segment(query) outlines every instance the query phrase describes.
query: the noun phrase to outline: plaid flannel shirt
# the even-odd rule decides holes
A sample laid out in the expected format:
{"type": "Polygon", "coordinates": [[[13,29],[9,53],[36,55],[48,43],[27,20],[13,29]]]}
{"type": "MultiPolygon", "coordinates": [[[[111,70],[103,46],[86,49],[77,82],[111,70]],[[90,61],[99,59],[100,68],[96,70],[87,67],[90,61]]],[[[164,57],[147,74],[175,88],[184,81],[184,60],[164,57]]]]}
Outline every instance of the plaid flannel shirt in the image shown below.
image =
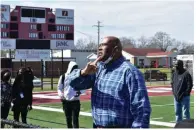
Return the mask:
{"type": "Polygon", "coordinates": [[[142,73],[123,57],[122,57],[115,61],[111,64],[106,66],[101,63],[98,63],[98,69],[97,73],[93,75],[83,76],[80,75],[80,70],[79,69],[72,72],[69,77],[69,84],[76,90],[87,89],[92,88],[91,100],[93,121],[97,126],[110,127],[114,127],[116,126],[122,128],[149,128],[151,109],[147,91],[142,73]]]}

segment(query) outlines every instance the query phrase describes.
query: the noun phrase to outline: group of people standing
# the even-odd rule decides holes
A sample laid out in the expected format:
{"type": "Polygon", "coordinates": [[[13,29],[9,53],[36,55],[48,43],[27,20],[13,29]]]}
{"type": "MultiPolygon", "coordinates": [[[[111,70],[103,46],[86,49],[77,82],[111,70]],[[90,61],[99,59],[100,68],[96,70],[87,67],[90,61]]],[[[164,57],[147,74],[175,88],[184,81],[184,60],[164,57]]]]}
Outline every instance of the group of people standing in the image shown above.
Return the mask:
{"type": "MultiPolygon", "coordinates": [[[[27,123],[27,119],[26,121],[28,111],[32,109],[32,97],[33,85],[33,81],[34,77],[32,69],[29,67],[26,68],[20,68],[17,73],[13,84],[14,85],[10,84],[11,76],[11,71],[7,70],[1,70],[1,113],[1,118],[3,119],[7,119],[10,109],[10,107],[13,112],[14,118],[14,120],[19,122],[19,118],[21,113],[22,122],[25,123],[27,123]]],[[[1,128],[4,128],[4,124],[1,124],[1,128]]]]}
{"type": "MultiPolygon", "coordinates": [[[[70,62],[66,73],[60,76],[57,88],[57,91],[62,103],[67,123],[67,128],[79,128],[80,97],[81,91],[91,88],[92,89],[91,96],[91,102],[93,122],[93,128],[150,128],[150,123],[151,107],[146,85],[143,75],[138,69],[123,57],[122,52],[122,46],[120,41],[117,37],[109,36],[104,38],[98,49],[98,58],[93,62],[89,62],[84,69],[79,69],[76,62],[70,62]]],[[[21,112],[22,118],[22,122],[26,123],[27,112],[32,109],[33,71],[29,68],[21,68],[18,72],[14,82],[13,87],[9,84],[11,73],[6,70],[1,73],[2,80],[1,83],[1,92],[3,93],[1,97],[1,108],[4,112],[1,118],[6,119],[12,102],[14,104],[12,108],[14,115],[14,120],[19,121],[19,115],[21,112]]],[[[174,96],[174,101],[176,117],[176,122],[182,122],[182,106],[184,109],[184,114],[186,119],[190,119],[190,95],[193,85],[191,76],[183,67],[182,61],[178,61],[176,65],[176,69],[173,74],[171,83],[174,96]]]]}

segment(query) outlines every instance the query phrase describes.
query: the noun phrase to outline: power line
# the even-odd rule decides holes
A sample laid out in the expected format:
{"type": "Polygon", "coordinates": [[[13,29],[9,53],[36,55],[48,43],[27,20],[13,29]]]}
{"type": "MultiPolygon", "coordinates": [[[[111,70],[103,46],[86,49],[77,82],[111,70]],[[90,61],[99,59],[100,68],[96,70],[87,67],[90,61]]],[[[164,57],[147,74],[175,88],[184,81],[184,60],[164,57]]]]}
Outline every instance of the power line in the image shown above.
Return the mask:
{"type": "Polygon", "coordinates": [[[93,37],[97,37],[96,36],[85,33],[81,31],[75,30],[76,32],[82,34],[91,38],[93,37]]]}
{"type": "Polygon", "coordinates": [[[100,34],[100,27],[104,27],[99,25],[101,24],[99,23],[101,23],[98,19],[98,23],[97,21],[98,25],[93,25],[93,27],[97,27],[98,29],[98,45],[99,47],[100,34]]]}

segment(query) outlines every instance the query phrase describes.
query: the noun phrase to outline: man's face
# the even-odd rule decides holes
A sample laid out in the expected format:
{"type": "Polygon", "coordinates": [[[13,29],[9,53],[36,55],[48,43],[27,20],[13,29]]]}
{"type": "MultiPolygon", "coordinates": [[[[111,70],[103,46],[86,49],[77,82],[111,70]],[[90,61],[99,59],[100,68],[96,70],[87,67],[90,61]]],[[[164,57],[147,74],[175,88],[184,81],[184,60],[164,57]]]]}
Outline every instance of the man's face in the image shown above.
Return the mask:
{"type": "Polygon", "coordinates": [[[103,42],[99,45],[98,52],[98,57],[101,57],[101,61],[105,62],[103,61],[105,61],[112,55],[114,47],[111,42],[109,42],[108,38],[104,38],[103,42]]]}
{"type": "Polygon", "coordinates": [[[175,65],[176,69],[176,70],[180,70],[183,69],[183,63],[182,63],[178,61],[177,61],[175,65]]]}

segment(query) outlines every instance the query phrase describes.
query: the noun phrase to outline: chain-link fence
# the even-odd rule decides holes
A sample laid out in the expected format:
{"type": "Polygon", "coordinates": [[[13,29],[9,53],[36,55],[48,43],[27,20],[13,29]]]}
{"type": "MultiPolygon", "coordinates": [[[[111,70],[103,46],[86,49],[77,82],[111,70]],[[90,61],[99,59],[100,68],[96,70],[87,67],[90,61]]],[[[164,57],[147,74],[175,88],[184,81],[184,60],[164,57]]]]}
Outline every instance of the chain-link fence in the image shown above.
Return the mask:
{"type": "Polygon", "coordinates": [[[37,125],[27,124],[20,122],[15,121],[6,119],[1,119],[1,127],[6,128],[33,128],[33,129],[37,128],[41,129],[39,128],[45,128],[47,127],[42,127],[37,125]]]}
{"type": "Polygon", "coordinates": [[[148,86],[166,86],[170,85],[171,81],[172,69],[170,68],[144,68],[139,70],[143,73],[144,80],[145,79],[147,87],[148,86]]]}
{"type": "Polygon", "coordinates": [[[73,59],[68,58],[58,59],[59,58],[52,59],[48,61],[44,60],[37,61],[27,61],[23,59],[19,60],[15,60],[10,58],[1,58],[1,69],[8,69],[12,72],[12,76],[11,83],[13,83],[17,72],[21,67],[31,67],[33,71],[35,77],[33,82],[36,89],[47,90],[53,90],[57,86],[58,80],[61,74],[65,73],[68,67],[68,65],[70,61],[74,61],[77,59],[71,58],[73,59]]]}

